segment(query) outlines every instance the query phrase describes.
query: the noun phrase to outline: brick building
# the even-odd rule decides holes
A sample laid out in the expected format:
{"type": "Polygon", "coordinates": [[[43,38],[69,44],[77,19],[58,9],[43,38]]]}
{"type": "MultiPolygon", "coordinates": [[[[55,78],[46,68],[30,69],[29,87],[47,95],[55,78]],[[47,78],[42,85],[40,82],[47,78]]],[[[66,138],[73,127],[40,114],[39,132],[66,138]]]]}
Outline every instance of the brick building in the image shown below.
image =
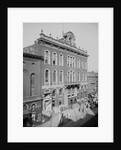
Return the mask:
{"type": "Polygon", "coordinates": [[[40,71],[42,70],[40,70],[43,59],[41,56],[38,56],[29,51],[30,52],[23,53],[23,125],[26,126],[27,118],[28,120],[32,107],[32,105],[35,105],[37,114],[38,114],[37,117],[38,120],[41,120],[42,115],[42,105],[41,90],[40,84],[37,83],[40,82],[41,82],[40,71]]]}
{"type": "MultiPolygon", "coordinates": [[[[34,43],[33,45],[24,48],[23,51],[24,55],[23,70],[23,94],[24,100],[27,99],[34,99],[29,101],[33,102],[35,98],[35,100],[42,98],[42,108],[43,112],[49,110],[50,110],[54,107],[61,105],[65,105],[68,106],[72,104],[77,102],[77,100],[87,96],[88,92],[87,73],[87,62],[88,56],[87,51],[85,51],[81,49],[76,47],[74,33],[70,32],[65,33],[61,39],[55,39],[50,36],[45,35],[42,30],[39,37],[34,43]]],[[[39,104],[35,104],[38,105],[39,107],[39,104]]]]}

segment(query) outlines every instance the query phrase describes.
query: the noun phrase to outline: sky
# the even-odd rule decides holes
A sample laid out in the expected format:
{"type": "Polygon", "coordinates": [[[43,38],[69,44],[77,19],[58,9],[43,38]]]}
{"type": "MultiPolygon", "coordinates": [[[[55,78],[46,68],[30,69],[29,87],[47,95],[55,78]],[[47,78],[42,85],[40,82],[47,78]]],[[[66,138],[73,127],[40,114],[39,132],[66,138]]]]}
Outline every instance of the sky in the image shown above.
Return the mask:
{"type": "Polygon", "coordinates": [[[75,34],[76,41],[75,39],[76,46],[82,48],[86,49],[89,55],[88,60],[88,71],[91,71],[98,72],[98,23],[23,23],[23,47],[26,47],[35,43],[33,42],[38,39],[40,36],[41,30],[43,30],[43,33],[48,36],[51,34],[52,37],[56,39],[58,36],[58,38],[62,38],[62,34],[63,32],[65,33],[69,31],[73,32],[74,36],[75,34]]]}

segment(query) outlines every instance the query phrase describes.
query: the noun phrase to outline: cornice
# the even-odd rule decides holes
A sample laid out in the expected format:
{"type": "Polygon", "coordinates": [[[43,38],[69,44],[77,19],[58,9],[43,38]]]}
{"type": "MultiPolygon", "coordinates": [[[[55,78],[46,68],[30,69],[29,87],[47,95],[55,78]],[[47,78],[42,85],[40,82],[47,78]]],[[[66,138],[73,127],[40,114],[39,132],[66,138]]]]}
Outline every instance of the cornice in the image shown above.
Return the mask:
{"type": "Polygon", "coordinates": [[[38,40],[34,42],[40,44],[41,44],[41,41],[44,41],[50,43],[51,46],[56,45],[57,48],[57,46],[62,48],[63,49],[74,52],[78,54],[83,55],[87,57],[89,56],[86,51],[80,49],[76,47],[70,45],[66,43],[59,41],[61,40],[55,39],[54,38],[44,35],[46,34],[41,33],[40,36],[40,38],[36,39],[38,40]]]}

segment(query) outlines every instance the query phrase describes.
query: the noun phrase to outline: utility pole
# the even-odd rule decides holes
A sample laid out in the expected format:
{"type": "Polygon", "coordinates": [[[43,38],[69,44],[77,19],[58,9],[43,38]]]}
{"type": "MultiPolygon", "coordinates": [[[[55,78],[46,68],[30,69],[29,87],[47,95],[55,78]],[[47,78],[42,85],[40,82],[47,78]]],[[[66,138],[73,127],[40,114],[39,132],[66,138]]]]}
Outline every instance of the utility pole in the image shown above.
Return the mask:
{"type": "Polygon", "coordinates": [[[64,36],[64,23],[62,23],[62,36],[64,36]]]}

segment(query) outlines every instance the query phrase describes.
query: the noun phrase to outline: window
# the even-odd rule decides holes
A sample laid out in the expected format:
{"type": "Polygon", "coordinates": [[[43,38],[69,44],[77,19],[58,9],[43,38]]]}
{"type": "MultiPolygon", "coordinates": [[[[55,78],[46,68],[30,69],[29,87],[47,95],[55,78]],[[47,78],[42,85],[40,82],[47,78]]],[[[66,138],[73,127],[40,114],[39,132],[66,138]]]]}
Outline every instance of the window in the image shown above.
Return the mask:
{"type": "Polygon", "coordinates": [[[77,62],[77,68],[80,68],[80,59],[78,57],[77,62]]]}
{"type": "Polygon", "coordinates": [[[30,96],[30,89],[31,87],[28,86],[30,85],[30,76],[29,76],[29,73],[28,70],[23,69],[23,97],[27,97],[27,96],[30,96]],[[29,88],[28,87],[29,87],[29,88]]]}
{"type": "Polygon", "coordinates": [[[30,77],[30,96],[33,96],[35,93],[35,73],[32,73],[30,77]]]}
{"type": "Polygon", "coordinates": [[[74,82],[76,82],[76,72],[74,72],[74,82]]]}
{"type": "Polygon", "coordinates": [[[82,73],[80,73],[80,80],[82,83],[82,73]]]}
{"type": "Polygon", "coordinates": [[[53,83],[57,84],[57,72],[58,71],[54,70],[52,75],[53,79],[53,83]]]}
{"type": "Polygon", "coordinates": [[[75,72],[73,72],[73,82],[75,82],[75,72]]]}
{"type": "Polygon", "coordinates": [[[72,82],[72,81],[73,77],[72,79],[73,72],[71,70],[70,75],[70,82],[72,82]]]}
{"type": "Polygon", "coordinates": [[[67,81],[70,82],[70,72],[68,72],[67,75],[67,81]]]}
{"type": "Polygon", "coordinates": [[[75,67],[75,57],[73,57],[73,67],[75,67]]]}
{"type": "Polygon", "coordinates": [[[52,56],[52,63],[53,65],[57,65],[57,53],[55,51],[52,56]]]}
{"type": "Polygon", "coordinates": [[[50,53],[47,49],[44,53],[44,63],[46,64],[50,64],[50,53]]]}
{"type": "Polygon", "coordinates": [[[79,82],[80,80],[80,72],[78,72],[78,77],[77,78],[79,82]]]}
{"type": "Polygon", "coordinates": [[[60,54],[59,57],[59,65],[62,66],[63,66],[63,54],[60,54]]]}
{"type": "Polygon", "coordinates": [[[70,56],[67,56],[67,65],[69,68],[70,64],[70,56]]]}
{"type": "Polygon", "coordinates": [[[59,83],[63,83],[63,71],[59,71],[59,83]]]}
{"type": "Polygon", "coordinates": [[[83,60],[81,60],[81,67],[83,70],[83,60]]]}
{"type": "Polygon", "coordinates": [[[62,89],[60,89],[59,92],[59,96],[62,96],[62,89]]]}
{"type": "Polygon", "coordinates": [[[87,61],[85,61],[85,69],[87,69],[87,61]]]}
{"type": "Polygon", "coordinates": [[[72,57],[70,57],[70,66],[71,68],[73,63],[72,62],[72,57]]]}
{"type": "Polygon", "coordinates": [[[44,73],[44,79],[45,85],[49,85],[50,83],[50,70],[46,69],[44,73]]]}
{"type": "Polygon", "coordinates": [[[82,73],[82,82],[84,82],[84,73],[82,73]]]}

